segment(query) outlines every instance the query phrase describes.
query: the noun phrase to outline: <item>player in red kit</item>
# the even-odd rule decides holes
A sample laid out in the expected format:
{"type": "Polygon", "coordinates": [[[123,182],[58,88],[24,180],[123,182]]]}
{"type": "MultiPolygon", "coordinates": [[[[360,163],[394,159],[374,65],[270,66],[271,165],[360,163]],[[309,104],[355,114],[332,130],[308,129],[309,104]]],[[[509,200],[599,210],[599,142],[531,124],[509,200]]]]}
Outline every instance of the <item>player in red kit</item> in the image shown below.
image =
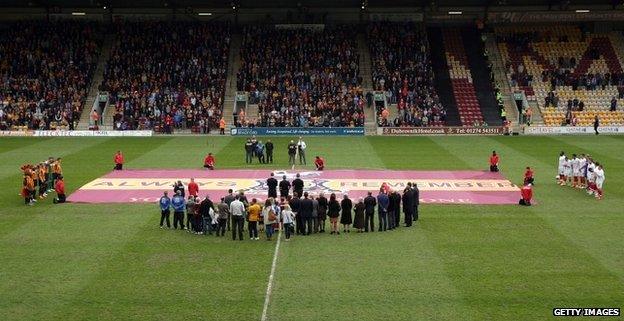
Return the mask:
{"type": "Polygon", "coordinates": [[[518,205],[531,206],[531,202],[533,194],[532,189],[532,184],[530,183],[526,183],[521,189],[521,198],[518,205]]]}
{"type": "Polygon", "coordinates": [[[215,159],[211,152],[206,157],[204,161],[204,168],[207,168],[211,170],[214,170],[215,163],[215,159]]]}
{"type": "Polygon", "coordinates": [[[491,172],[497,172],[499,171],[498,167],[499,161],[499,156],[495,153],[497,152],[493,151],[492,154],[489,159],[490,169],[491,172]]]}
{"type": "Polygon", "coordinates": [[[122,155],[121,151],[117,151],[115,155],[114,156],[114,161],[115,165],[114,169],[117,170],[122,170],[124,161],[123,153],[122,155]]]}
{"type": "Polygon", "coordinates": [[[316,156],[315,159],[315,164],[316,170],[322,171],[323,169],[324,171],[325,162],[323,158],[319,156],[316,156]]]}
{"type": "Polygon", "coordinates": [[[199,188],[198,184],[194,181],[194,178],[191,178],[189,183],[187,185],[188,191],[190,196],[198,197],[199,188]]]}
{"type": "Polygon", "coordinates": [[[534,174],[534,173],[530,166],[529,168],[527,165],[526,170],[524,176],[524,183],[525,185],[531,183],[529,184],[533,184],[534,180],[533,176],[534,174]]]}
{"type": "Polygon", "coordinates": [[[66,201],[65,190],[65,186],[62,175],[59,175],[55,183],[54,188],[57,194],[57,198],[53,199],[53,203],[55,204],[60,203],[65,203],[66,201]]]}

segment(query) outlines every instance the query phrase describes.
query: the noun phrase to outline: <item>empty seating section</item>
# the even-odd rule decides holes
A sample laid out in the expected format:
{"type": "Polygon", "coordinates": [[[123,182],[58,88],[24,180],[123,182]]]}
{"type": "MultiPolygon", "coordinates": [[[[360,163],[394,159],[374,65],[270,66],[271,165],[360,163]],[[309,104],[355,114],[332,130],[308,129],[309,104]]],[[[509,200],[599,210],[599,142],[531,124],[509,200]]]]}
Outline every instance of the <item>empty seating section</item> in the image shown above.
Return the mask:
{"type": "Polygon", "coordinates": [[[252,103],[258,103],[258,115],[239,115],[235,126],[292,127],[360,127],[364,125],[364,114],[363,109],[365,102],[360,84],[359,71],[359,57],[357,49],[357,29],[353,26],[327,26],[321,30],[300,28],[293,29],[281,28],[277,26],[252,26],[244,28],[241,49],[241,67],[237,77],[237,90],[248,91],[252,103]]]}
{"type": "Polygon", "coordinates": [[[69,21],[25,21],[0,24],[0,130],[51,129],[73,129],[80,117],[95,68],[101,43],[100,31],[97,23],[69,21]]]}
{"type": "Polygon", "coordinates": [[[472,76],[469,67],[468,58],[466,54],[459,29],[451,28],[447,28],[442,31],[444,43],[446,53],[445,53],[451,81],[454,96],[460,117],[463,126],[480,126],[483,122],[483,118],[473,83],[472,76]]]}
{"type": "Polygon", "coordinates": [[[397,104],[397,117],[393,119],[387,119],[388,111],[378,107],[379,126],[444,126],[446,117],[446,111],[441,103],[434,86],[434,77],[424,29],[411,23],[399,23],[381,22],[368,25],[367,38],[371,54],[372,66],[372,78],[374,89],[386,92],[389,104],[397,104]]]}
{"type": "Polygon", "coordinates": [[[142,129],[169,130],[173,128],[184,128],[203,132],[218,126],[222,113],[226,77],[230,36],[230,27],[225,24],[215,24],[177,21],[175,22],[122,22],[114,25],[115,39],[105,71],[102,88],[110,92],[110,101],[115,108],[114,123],[115,129],[142,129]]]}
{"type": "Polygon", "coordinates": [[[621,108],[624,96],[624,77],[622,67],[622,53],[615,50],[613,40],[621,41],[621,36],[615,37],[611,35],[591,34],[576,26],[532,26],[498,27],[495,31],[500,51],[508,69],[508,76],[513,89],[524,90],[529,99],[535,99],[542,112],[544,123],[549,126],[572,125],[587,126],[593,124],[594,116],[598,115],[602,125],[624,125],[624,114],[620,111],[609,111],[621,108]]]}

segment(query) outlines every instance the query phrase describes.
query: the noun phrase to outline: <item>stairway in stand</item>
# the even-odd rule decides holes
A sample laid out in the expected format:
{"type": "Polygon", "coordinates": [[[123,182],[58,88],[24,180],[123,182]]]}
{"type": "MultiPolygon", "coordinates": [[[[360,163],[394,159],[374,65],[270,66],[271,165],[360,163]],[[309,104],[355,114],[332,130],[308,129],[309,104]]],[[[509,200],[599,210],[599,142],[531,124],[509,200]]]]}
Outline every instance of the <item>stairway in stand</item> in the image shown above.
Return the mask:
{"type": "MultiPolygon", "coordinates": [[[[104,38],[100,53],[98,59],[89,90],[85,104],[82,111],[80,119],[76,128],[78,130],[89,130],[90,115],[99,92],[99,87],[103,80],[103,76],[105,69],[106,63],[110,55],[111,50],[114,38],[114,35],[110,34],[106,34],[104,38]]],[[[109,110],[104,110],[105,115],[101,115],[105,125],[100,127],[100,129],[113,129],[107,127],[112,126],[112,117],[109,119],[105,117],[109,110]]]]}
{"type": "Polygon", "coordinates": [[[451,82],[453,94],[456,102],[460,119],[463,126],[471,126],[482,123],[483,119],[473,82],[472,74],[469,68],[468,58],[466,54],[459,29],[453,28],[445,28],[442,32],[445,50],[445,54],[451,82]]]}
{"type": "Polygon", "coordinates": [[[486,49],[488,53],[489,60],[492,64],[492,68],[494,73],[494,81],[500,92],[502,97],[504,107],[507,113],[507,119],[513,123],[511,124],[518,124],[518,110],[512,97],[512,92],[501,55],[495,40],[495,34],[487,34],[486,49]]]}
{"type": "Polygon", "coordinates": [[[465,52],[468,58],[468,66],[472,76],[473,82],[473,86],[476,92],[483,119],[489,126],[498,126],[502,125],[502,121],[500,117],[500,113],[493,86],[491,81],[486,59],[484,55],[484,47],[479,34],[476,28],[466,28],[461,31],[465,52]]]}
{"type": "MultiPolygon", "coordinates": [[[[368,92],[373,92],[372,77],[372,63],[370,53],[365,34],[360,32],[357,37],[358,44],[359,64],[359,75],[362,79],[362,82],[361,86],[365,97],[368,92]]],[[[374,107],[369,108],[365,107],[364,109],[365,115],[365,131],[366,135],[376,135],[377,131],[377,127],[376,112],[374,107]]]]}
{"type": "Polygon", "coordinates": [[[457,105],[453,94],[451,80],[447,64],[441,29],[437,27],[427,29],[431,57],[431,61],[435,77],[435,85],[440,101],[446,110],[447,114],[446,121],[446,125],[451,126],[461,126],[461,123],[457,105]]]}
{"type": "Polygon", "coordinates": [[[237,75],[241,64],[240,55],[240,51],[242,40],[242,35],[237,30],[232,33],[232,37],[230,43],[228,62],[228,71],[226,85],[226,89],[223,108],[223,116],[226,123],[226,132],[228,132],[230,128],[234,127],[233,120],[234,120],[233,116],[237,90],[237,75]]]}

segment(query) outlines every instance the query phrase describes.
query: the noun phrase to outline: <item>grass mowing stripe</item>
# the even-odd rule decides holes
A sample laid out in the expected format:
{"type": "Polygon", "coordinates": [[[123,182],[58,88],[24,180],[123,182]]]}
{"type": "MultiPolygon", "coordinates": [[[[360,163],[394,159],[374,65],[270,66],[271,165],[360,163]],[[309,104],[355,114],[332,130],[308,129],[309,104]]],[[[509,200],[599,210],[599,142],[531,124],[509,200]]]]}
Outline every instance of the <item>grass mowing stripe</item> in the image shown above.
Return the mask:
{"type": "MultiPolygon", "coordinates": [[[[566,236],[568,240],[584,251],[588,256],[592,256],[613,274],[624,280],[624,270],[620,269],[624,261],[624,253],[613,250],[613,244],[624,244],[624,237],[618,227],[624,224],[624,219],[621,214],[620,198],[614,195],[624,195],[622,188],[606,189],[606,199],[599,202],[587,195],[582,191],[556,185],[554,179],[538,180],[537,196],[540,200],[539,192],[544,196],[537,207],[531,208],[531,211],[543,218],[554,228],[566,236]],[[558,212],[564,203],[575,209],[586,208],[589,202],[592,206],[588,211],[578,211],[572,210],[563,214],[558,212]],[[578,228],[581,223],[586,228],[578,228]]],[[[556,173],[555,159],[551,162],[543,158],[554,159],[550,155],[536,154],[531,150],[531,144],[515,144],[505,145],[510,149],[523,154],[529,151],[536,156],[530,156],[545,173],[556,173]]],[[[541,146],[552,150],[556,150],[563,145],[564,150],[573,147],[558,140],[550,137],[541,140],[541,146]]],[[[624,168],[621,164],[615,160],[607,166],[612,167],[612,172],[622,172],[624,168]]],[[[604,186],[622,186],[622,178],[614,175],[611,184],[604,186]]],[[[605,159],[614,159],[598,153],[593,153],[605,159]]]]}
{"type": "Polygon", "coordinates": [[[0,179],[10,177],[20,173],[19,167],[23,164],[30,164],[39,162],[48,159],[48,157],[64,157],[80,151],[95,145],[99,145],[109,140],[109,138],[86,138],[78,139],[78,144],[74,139],[60,138],[45,139],[44,141],[38,141],[37,138],[26,138],[26,146],[0,154],[0,179]],[[27,143],[31,141],[35,141],[38,143],[30,144],[27,143]]]}
{"type": "Polygon", "coordinates": [[[209,152],[215,154],[225,146],[232,137],[159,137],[158,140],[161,146],[142,155],[128,164],[132,168],[202,168],[205,155],[209,152]],[[158,166],[155,166],[154,159],[158,159],[158,166]]]}
{"type": "Polygon", "coordinates": [[[84,285],[79,294],[74,296],[74,301],[64,307],[58,314],[73,320],[112,319],[135,320],[181,320],[196,319],[219,320],[249,320],[258,318],[258,307],[263,303],[266,274],[261,272],[269,269],[272,247],[267,247],[266,242],[246,240],[242,241],[232,241],[229,234],[223,238],[193,235],[180,230],[162,230],[158,228],[158,211],[150,206],[132,206],[130,214],[140,218],[139,224],[135,225],[135,233],[116,254],[98,266],[97,272],[84,285]],[[83,298],[90,298],[87,305],[83,298]],[[109,295],[112,288],[115,295],[109,295]]]}
{"type": "MultiPolygon", "coordinates": [[[[70,211],[64,206],[50,207],[45,213],[35,215],[28,224],[23,224],[0,239],[0,254],[3,258],[0,276],[0,297],[7,299],[0,300],[0,311],[7,314],[2,320],[40,320],[67,319],[61,307],[74,304],[80,290],[98,270],[106,260],[110,260],[119,248],[125,245],[127,240],[136,230],[138,216],[130,215],[124,209],[95,206],[84,206],[82,211],[70,211]]],[[[88,305],[89,296],[82,296],[80,305],[67,308],[71,310],[80,310],[79,306],[88,305]]]]}
{"type": "Polygon", "coordinates": [[[31,145],[44,141],[49,140],[52,138],[29,139],[20,138],[14,137],[0,137],[0,157],[2,157],[2,154],[18,149],[26,149],[31,148],[31,145]]]}
{"type": "Polygon", "coordinates": [[[367,140],[374,148],[375,153],[382,162],[383,166],[388,169],[419,170],[459,170],[463,169],[463,161],[449,153],[445,150],[438,147],[436,143],[429,137],[393,137],[393,139],[387,139],[387,137],[377,136],[368,136],[367,140]]]}

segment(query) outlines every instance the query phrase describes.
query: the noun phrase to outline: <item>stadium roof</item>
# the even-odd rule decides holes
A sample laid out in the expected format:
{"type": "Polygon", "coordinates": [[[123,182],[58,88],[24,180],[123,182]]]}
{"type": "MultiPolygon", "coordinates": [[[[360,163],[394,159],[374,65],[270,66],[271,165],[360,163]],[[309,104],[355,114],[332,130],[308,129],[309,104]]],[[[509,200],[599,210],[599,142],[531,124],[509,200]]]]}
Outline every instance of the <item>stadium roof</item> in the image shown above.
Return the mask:
{"type": "Polygon", "coordinates": [[[299,7],[322,8],[339,8],[360,7],[366,1],[368,7],[429,7],[434,1],[436,6],[443,7],[472,7],[501,6],[558,6],[563,3],[571,5],[622,5],[622,0],[544,0],[259,0],[165,0],[43,0],[1,0],[1,6],[10,7],[98,7],[108,6],[110,7],[137,8],[180,7],[228,8],[234,5],[240,8],[295,8],[299,7]]]}

